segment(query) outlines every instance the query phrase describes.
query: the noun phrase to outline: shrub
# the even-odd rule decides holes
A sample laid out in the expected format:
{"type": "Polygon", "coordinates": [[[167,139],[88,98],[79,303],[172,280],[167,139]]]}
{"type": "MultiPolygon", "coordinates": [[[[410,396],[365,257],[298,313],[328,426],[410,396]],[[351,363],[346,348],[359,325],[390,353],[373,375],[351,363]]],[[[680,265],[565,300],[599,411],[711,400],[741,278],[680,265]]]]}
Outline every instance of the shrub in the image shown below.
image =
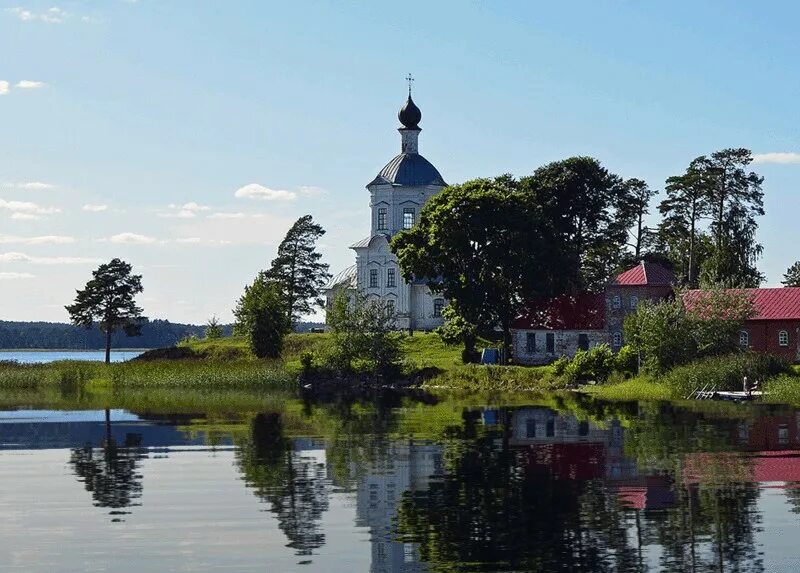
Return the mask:
{"type": "Polygon", "coordinates": [[[552,363],[551,366],[553,370],[554,375],[559,376],[563,376],[570,362],[568,358],[564,356],[561,356],[552,363]]]}
{"type": "Polygon", "coordinates": [[[662,377],[661,381],[669,387],[676,396],[687,397],[693,392],[702,389],[724,391],[742,390],[745,375],[751,384],[757,380],[761,383],[780,374],[791,372],[788,363],[782,359],[774,356],[748,352],[742,352],[723,356],[711,357],[683,366],[677,367],[662,377]]]}
{"type": "Polygon", "coordinates": [[[615,358],[611,348],[606,344],[602,344],[592,348],[587,351],[579,350],[573,359],[569,362],[564,370],[564,376],[568,383],[583,382],[591,380],[598,382],[605,382],[614,368],[615,358]]]}
{"type": "Polygon", "coordinates": [[[638,353],[631,345],[624,345],[617,353],[614,360],[614,371],[627,375],[635,375],[638,371],[638,362],[639,358],[638,353]]]}

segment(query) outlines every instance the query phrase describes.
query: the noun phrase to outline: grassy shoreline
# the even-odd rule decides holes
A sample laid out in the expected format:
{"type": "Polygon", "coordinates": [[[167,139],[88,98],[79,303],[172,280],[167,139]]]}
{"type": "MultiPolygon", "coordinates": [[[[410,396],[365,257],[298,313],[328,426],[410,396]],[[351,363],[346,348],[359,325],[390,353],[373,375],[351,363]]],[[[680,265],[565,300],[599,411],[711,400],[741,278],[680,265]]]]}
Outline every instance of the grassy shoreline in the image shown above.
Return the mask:
{"type": "MultiPolygon", "coordinates": [[[[125,392],[176,389],[189,396],[198,393],[243,391],[259,393],[276,391],[293,393],[297,388],[297,379],[302,369],[300,357],[308,352],[315,357],[315,363],[321,364],[330,344],[329,334],[321,333],[301,333],[287,336],[282,360],[261,361],[253,355],[245,339],[230,337],[214,340],[190,340],[180,343],[179,347],[190,355],[190,359],[135,360],[107,365],[96,361],[62,361],[40,364],[0,364],[0,405],[10,403],[10,396],[15,393],[57,401],[57,395],[69,396],[78,395],[93,396],[98,399],[125,392]]],[[[554,366],[527,367],[461,364],[460,348],[444,345],[438,336],[430,333],[416,333],[403,341],[406,358],[403,372],[410,376],[427,370],[431,375],[421,383],[421,388],[436,394],[525,393],[567,390],[563,377],[557,375],[554,366]]],[[[657,379],[638,375],[627,379],[618,378],[603,384],[580,386],[577,391],[598,399],[616,401],[685,400],[690,383],[681,379],[682,371],[657,379]]],[[[800,366],[794,366],[792,370],[767,381],[762,387],[768,394],[766,401],[800,406],[800,366]]],[[[703,374],[688,369],[685,376],[697,378],[703,374]]]]}

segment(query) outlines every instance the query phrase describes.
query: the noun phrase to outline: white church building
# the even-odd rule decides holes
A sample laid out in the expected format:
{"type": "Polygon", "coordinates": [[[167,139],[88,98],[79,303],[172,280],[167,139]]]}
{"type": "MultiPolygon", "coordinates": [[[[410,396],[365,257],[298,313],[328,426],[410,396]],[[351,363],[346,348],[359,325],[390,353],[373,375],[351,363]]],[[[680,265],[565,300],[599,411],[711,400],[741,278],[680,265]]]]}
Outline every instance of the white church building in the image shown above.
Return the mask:
{"type": "Polygon", "coordinates": [[[447,185],[436,168],[419,153],[418,140],[421,129],[418,125],[422,116],[420,109],[413,103],[410,90],[407,100],[397,115],[402,126],[398,130],[401,136],[401,153],[389,161],[366,187],[370,193],[370,206],[371,212],[370,235],[350,246],[355,252],[355,264],[334,276],[326,288],[328,306],[339,292],[357,290],[369,299],[382,301],[388,312],[395,314],[397,329],[429,330],[443,324],[441,314],[446,302],[440,295],[432,293],[424,280],[405,281],[401,275],[396,256],[391,251],[389,242],[396,233],[414,226],[425,203],[447,185]]]}

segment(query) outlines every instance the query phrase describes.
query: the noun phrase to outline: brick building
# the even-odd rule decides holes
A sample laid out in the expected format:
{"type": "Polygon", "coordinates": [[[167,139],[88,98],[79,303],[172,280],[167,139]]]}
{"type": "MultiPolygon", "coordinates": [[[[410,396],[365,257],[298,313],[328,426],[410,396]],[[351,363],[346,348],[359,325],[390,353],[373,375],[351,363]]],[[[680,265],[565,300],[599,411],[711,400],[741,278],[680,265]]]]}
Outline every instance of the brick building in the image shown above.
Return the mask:
{"type": "MultiPolygon", "coordinates": [[[[759,352],[767,353],[782,357],[792,362],[800,362],[800,287],[741,289],[751,297],[755,308],[755,316],[746,322],[740,331],[738,341],[741,346],[759,352]]],[[[684,295],[684,303],[688,305],[704,295],[702,290],[691,290],[684,295]]]]}

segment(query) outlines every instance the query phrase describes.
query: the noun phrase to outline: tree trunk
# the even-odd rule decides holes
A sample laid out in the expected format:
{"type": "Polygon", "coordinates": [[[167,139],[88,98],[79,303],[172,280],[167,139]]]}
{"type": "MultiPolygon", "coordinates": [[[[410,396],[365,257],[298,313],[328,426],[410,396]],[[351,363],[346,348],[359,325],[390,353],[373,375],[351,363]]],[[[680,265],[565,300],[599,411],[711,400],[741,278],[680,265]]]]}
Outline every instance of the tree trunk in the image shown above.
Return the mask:
{"type": "Polygon", "coordinates": [[[111,342],[112,333],[111,328],[107,328],[106,335],[105,361],[106,364],[110,364],[111,342]]]}

